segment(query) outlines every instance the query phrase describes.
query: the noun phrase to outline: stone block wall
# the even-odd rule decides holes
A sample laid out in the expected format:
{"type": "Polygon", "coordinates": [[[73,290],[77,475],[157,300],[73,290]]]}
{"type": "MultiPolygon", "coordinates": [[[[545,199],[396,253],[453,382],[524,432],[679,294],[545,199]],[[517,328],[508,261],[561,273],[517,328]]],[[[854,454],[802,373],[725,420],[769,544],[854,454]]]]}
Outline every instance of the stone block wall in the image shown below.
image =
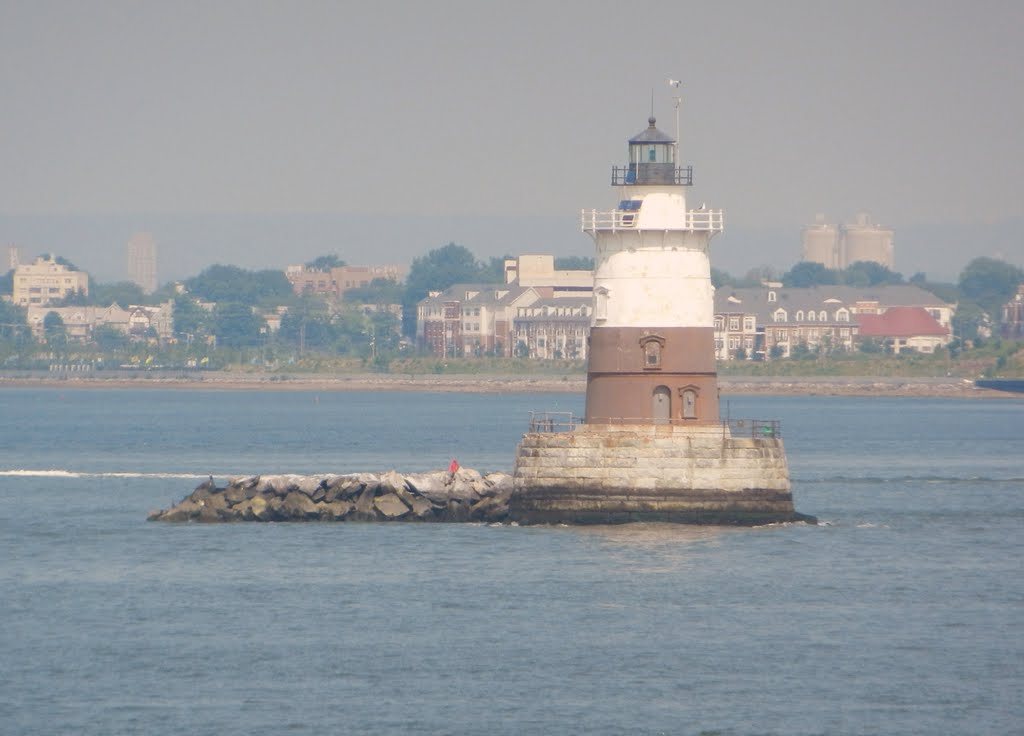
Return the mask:
{"type": "Polygon", "coordinates": [[[599,523],[644,520],[658,520],[697,523],[751,524],[800,518],[793,507],[787,463],[782,439],[734,437],[722,426],[587,425],[569,433],[527,433],[518,447],[510,509],[513,518],[523,522],[599,523]]]}

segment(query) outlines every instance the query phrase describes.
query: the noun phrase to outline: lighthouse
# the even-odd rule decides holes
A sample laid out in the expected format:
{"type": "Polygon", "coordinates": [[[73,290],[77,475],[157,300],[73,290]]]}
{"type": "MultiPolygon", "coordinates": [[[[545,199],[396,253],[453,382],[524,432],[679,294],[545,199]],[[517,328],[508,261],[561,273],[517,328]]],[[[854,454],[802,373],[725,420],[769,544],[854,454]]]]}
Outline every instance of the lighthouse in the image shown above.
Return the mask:
{"type": "Polygon", "coordinates": [[[593,237],[596,245],[594,304],[591,329],[586,402],[586,423],[664,424],[696,424],[719,421],[713,326],[713,288],[710,277],[709,242],[723,227],[723,211],[688,207],[687,191],[692,184],[692,168],[678,165],[676,141],[659,130],[652,115],[647,128],[628,141],[628,164],[612,168],[612,185],[619,189],[619,204],[613,209],[583,211],[581,228],[593,237]]]}
{"type": "Polygon", "coordinates": [[[785,521],[814,521],[794,510],[781,427],[776,420],[720,418],[713,329],[713,288],[710,276],[709,246],[712,237],[723,230],[723,211],[689,204],[687,194],[693,182],[691,167],[679,164],[677,141],[659,130],[652,114],[646,128],[629,140],[627,163],[612,166],[611,181],[619,199],[613,208],[583,210],[581,226],[595,241],[596,251],[585,414],[581,421],[564,413],[535,414],[517,450],[509,515],[519,523],[613,523],[648,521],[706,524],[752,525],[785,521]]]}

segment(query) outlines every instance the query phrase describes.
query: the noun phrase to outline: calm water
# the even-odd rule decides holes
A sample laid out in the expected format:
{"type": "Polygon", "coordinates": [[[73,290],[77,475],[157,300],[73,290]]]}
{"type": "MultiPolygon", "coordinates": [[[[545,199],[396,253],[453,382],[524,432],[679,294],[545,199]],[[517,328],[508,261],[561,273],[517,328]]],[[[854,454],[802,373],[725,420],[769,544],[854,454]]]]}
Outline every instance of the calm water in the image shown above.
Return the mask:
{"type": "Polygon", "coordinates": [[[607,528],[529,528],[465,525],[171,525],[146,523],[146,512],[178,500],[208,474],[438,469],[452,458],[481,470],[508,470],[529,409],[582,410],[579,395],[310,394],[306,393],[0,389],[0,733],[7,734],[863,734],[1008,734],[1024,732],[1024,437],[1024,401],[743,397],[728,401],[732,416],[782,419],[798,508],[826,523],[741,530],[642,525],[607,528]]]}

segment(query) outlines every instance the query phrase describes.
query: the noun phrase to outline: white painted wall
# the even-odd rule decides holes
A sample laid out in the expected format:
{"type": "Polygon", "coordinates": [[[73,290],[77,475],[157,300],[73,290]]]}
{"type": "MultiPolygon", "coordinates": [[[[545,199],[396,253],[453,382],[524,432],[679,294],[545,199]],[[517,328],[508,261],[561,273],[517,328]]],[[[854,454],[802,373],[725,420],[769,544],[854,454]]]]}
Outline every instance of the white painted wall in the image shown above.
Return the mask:
{"type": "Polygon", "coordinates": [[[593,325],[619,327],[713,327],[713,290],[706,248],[707,234],[676,233],[678,245],[631,249],[620,247],[623,239],[611,234],[599,236],[599,258],[595,273],[595,300],[606,300],[603,309],[596,305],[593,325]],[[703,247],[691,248],[683,247],[684,240],[703,240],[703,247]]]}

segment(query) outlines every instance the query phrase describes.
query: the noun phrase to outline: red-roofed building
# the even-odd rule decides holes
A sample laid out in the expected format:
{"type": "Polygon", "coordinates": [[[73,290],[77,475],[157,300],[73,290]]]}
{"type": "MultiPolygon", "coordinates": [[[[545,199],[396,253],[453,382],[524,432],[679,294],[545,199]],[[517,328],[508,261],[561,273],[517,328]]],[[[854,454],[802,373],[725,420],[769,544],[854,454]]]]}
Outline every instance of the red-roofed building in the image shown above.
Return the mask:
{"type": "Polygon", "coordinates": [[[924,353],[933,353],[935,349],[947,345],[950,339],[949,328],[942,326],[922,307],[902,307],[891,307],[880,314],[857,314],[856,319],[859,324],[859,336],[863,339],[872,338],[882,341],[891,346],[893,354],[898,354],[903,350],[913,350],[924,353]]]}

